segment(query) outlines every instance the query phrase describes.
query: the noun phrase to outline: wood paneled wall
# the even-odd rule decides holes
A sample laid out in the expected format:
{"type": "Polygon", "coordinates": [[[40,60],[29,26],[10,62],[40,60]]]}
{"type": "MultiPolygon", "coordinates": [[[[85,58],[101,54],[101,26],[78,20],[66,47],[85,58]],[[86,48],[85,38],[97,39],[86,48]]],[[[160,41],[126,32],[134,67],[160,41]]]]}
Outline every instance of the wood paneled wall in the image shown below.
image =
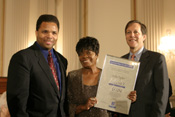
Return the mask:
{"type": "Polygon", "coordinates": [[[7,84],[7,77],[0,77],[0,94],[2,94],[5,90],[6,92],[7,84]]]}

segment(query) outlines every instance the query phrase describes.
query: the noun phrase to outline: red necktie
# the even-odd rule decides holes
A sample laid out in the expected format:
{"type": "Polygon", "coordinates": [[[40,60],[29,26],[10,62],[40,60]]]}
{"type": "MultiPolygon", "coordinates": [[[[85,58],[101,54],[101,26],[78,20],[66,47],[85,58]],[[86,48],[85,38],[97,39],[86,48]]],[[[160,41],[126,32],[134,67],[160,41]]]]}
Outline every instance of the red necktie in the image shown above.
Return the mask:
{"type": "Polygon", "coordinates": [[[49,50],[48,58],[46,59],[48,59],[48,63],[53,75],[55,81],[58,88],[59,91],[59,84],[57,75],[56,70],[56,69],[53,62],[52,54],[49,50]]]}
{"type": "Polygon", "coordinates": [[[134,53],[131,57],[131,60],[135,61],[135,56],[134,53]]]}

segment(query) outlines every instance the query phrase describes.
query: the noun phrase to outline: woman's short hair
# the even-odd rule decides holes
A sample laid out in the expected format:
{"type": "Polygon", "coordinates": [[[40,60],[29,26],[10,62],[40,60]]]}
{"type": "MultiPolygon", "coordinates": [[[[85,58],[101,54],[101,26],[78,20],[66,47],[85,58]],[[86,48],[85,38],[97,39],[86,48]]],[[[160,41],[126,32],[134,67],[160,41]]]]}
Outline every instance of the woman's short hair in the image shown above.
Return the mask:
{"type": "Polygon", "coordinates": [[[83,53],[83,50],[89,50],[95,52],[96,55],[100,54],[99,53],[99,47],[100,47],[99,43],[97,39],[93,37],[87,36],[88,37],[84,37],[79,40],[76,46],[76,51],[79,56],[82,51],[83,53]]]}

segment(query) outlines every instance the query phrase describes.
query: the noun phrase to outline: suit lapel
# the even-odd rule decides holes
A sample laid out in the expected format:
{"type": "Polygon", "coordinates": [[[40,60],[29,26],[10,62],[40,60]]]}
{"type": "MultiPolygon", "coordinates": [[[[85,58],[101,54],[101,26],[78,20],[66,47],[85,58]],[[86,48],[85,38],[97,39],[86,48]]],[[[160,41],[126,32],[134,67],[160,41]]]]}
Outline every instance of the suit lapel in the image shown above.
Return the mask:
{"type": "MultiPolygon", "coordinates": [[[[141,75],[145,67],[146,66],[149,59],[147,58],[149,58],[149,54],[147,50],[147,49],[144,48],[142,52],[141,58],[140,58],[139,62],[141,63],[139,69],[138,77],[141,75]]],[[[124,58],[128,59],[129,57],[129,53],[121,57],[124,58]]]]}
{"type": "Polygon", "coordinates": [[[42,53],[36,45],[34,45],[36,49],[37,48],[36,50],[35,48],[35,55],[36,55],[38,59],[38,63],[42,69],[43,71],[46,75],[49,80],[55,91],[58,95],[60,98],[60,94],[59,91],[57,87],[54,79],[51,71],[42,53]]]}
{"type": "Polygon", "coordinates": [[[138,77],[141,75],[145,67],[146,66],[149,59],[147,58],[149,58],[149,54],[147,50],[145,48],[142,53],[141,57],[139,61],[141,64],[140,65],[138,77]]]}
{"type": "Polygon", "coordinates": [[[127,59],[129,58],[129,57],[129,53],[123,56],[121,57],[127,59]]]}
{"type": "MultiPolygon", "coordinates": [[[[141,79],[142,78],[140,78],[143,73],[144,69],[145,69],[147,64],[149,60],[148,57],[149,59],[149,54],[147,49],[144,48],[142,52],[142,54],[140,60],[139,59],[140,65],[139,70],[136,83],[136,87],[138,85],[141,79]]],[[[129,53],[121,57],[124,58],[128,59],[129,57],[129,53]]]]}
{"type": "Polygon", "coordinates": [[[141,77],[142,74],[143,76],[143,71],[145,70],[147,63],[148,65],[149,60],[148,57],[149,59],[149,54],[147,50],[146,51],[145,47],[142,53],[141,57],[139,61],[140,63],[139,72],[137,78],[137,83],[135,84],[139,84],[140,80],[143,80],[139,77],[141,77]]]}
{"type": "MultiPolygon", "coordinates": [[[[59,63],[60,70],[61,74],[61,84],[62,88],[61,86],[62,92],[61,90],[61,95],[63,95],[63,94],[65,91],[65,76],[66,78],[65,73],[65,68],[58,54],[55,52],[55,54],[59,63]]],[[[64,97],[62,97],[62,98],[63,98],[64,97]]]]}

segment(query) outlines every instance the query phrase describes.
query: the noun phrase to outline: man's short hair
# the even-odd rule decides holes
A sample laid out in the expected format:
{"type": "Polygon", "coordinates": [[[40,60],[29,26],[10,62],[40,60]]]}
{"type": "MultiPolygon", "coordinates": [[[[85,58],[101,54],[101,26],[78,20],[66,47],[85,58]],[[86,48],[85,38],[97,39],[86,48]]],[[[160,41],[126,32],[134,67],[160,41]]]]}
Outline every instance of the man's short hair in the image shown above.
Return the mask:
{"type": "Polygon", "coordinates": [[[127,30],[127,29],[130,25],[134,23],[138,23],[141,27],[141,31],[143,35],[146,35],[147,33],[147,29],[145,25],[139,21],[137,20],[133,20],[129,21],[125,27],[125,35],[127,30]]]}
{"type": "Polygon", "coordinates": [[[53,22],[57,24],[58,29],[59,31],[59,22],[56,16],[48,14],[44,14],[40,16],[37,21],[36,26],[36,31],[38,31],[38,29],[39,29],[41,24],[43,23],[41,22],[53,22]]]}

